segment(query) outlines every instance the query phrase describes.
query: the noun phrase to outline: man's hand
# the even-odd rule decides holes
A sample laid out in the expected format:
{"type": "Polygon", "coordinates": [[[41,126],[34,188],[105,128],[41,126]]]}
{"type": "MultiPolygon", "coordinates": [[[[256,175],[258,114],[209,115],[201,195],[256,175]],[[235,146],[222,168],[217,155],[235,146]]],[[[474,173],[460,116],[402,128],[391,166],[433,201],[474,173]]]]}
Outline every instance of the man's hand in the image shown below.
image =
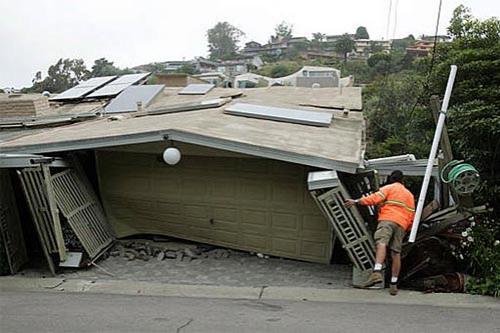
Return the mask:
{"type": "Polygon", "coordinates": [[[344,206],[348,208],[354,206],[357,202],[357,200],[352,199],[348,199],[344,202],[344,206]]]}

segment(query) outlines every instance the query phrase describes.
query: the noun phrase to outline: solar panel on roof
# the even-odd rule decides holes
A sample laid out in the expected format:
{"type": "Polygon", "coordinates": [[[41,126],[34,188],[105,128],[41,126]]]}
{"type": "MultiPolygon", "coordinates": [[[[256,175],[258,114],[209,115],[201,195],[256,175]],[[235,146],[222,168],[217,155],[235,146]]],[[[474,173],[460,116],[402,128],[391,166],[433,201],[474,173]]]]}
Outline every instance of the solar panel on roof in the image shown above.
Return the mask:
{"type": "Polygon", "coordinates": [[[308,125],[327,127],[329,127],[333,116],[331,113],[325,112],[310,111],[295,109],[274,107],[241,103],[235,103],[237,104],[231,105],[224,110],[224,113],[233,115],[278,121],[308,125]]]}
{"type": "Polygon", "coordinates": [[[203,95],[207,93],[214,88],[214,84],[189,84],[189,85],[179,92],[178,94],[183,95],[203,95]]]}
{"type": "Polygon", "coordinates": [[[103,77],[98,77],[87,80],[80,83],[76,86],[69,89],[49,99],[49,100],[54,101],[61,100],[74,99],[81,98],[93,91],[101,87],[107,83],[110,82],[116,78],[116,76],[107,76],[103,77]]]}
{"type": "Polygon", "coordinates": [[[137,111],[137,102],[142,102],[143,107],[147,107],[158,94],[163,91],[164,85],[140,85],[136,86],[131,86],[127,88],[122,92],[108,104],[105,108],[106,113],[132,112],[137,111]]]}
{"type": "Polygon", "coordinates": [[[140,73],[136,74],[128,74],[120,76],[119,78],[115,80],[101,88],[95,91],[86,97],[92,98],[94,97],[98,97],[113,96],[118,94],[125,89],[130,86],[142,80],[151,74],[149,73],[140,73]]]}

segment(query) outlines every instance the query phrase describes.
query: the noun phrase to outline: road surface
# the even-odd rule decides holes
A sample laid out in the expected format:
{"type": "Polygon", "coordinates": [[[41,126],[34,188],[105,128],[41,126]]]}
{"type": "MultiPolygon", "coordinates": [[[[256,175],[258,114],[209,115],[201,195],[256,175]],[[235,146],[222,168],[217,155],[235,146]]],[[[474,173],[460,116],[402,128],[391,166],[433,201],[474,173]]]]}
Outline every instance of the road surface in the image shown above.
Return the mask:
{"type": "Polygon", "coordinates": [[[385,332],[500,332],[500,310],[492,308],[441,307],[439,306],[322,302],[274,300],[251,300],[142,296],[99,294],[0,291],[0,332],[202,332],[385,332]]]}

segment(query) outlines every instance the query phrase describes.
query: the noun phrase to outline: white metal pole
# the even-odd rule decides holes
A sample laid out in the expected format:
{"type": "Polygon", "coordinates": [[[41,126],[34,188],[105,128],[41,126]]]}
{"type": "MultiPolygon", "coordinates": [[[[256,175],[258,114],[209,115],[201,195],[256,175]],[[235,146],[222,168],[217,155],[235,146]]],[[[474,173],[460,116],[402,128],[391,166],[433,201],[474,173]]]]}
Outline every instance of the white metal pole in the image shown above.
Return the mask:
{"type": "Polygon", "coordinates": [[[457,65],[452,65],[449,76],[444,98],[439,116],[433,141],[427,164],[423,182],[419,197],[411,231],[409,238],[409,242],[415,242],[417,232],[420,221],[423,208],[431,176],[434,163],[442,132],[445,122],[446,114],[457,70],[457,65]]]}

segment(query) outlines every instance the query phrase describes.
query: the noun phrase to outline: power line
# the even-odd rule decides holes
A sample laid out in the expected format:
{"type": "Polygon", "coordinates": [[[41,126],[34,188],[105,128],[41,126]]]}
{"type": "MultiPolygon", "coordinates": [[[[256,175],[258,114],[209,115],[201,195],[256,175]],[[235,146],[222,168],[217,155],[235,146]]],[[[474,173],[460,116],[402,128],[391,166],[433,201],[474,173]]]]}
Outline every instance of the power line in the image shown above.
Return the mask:
{"type": "Polygon", "coordinates": [[[439,3],[436,24],[435,29],[434,40],[433,51],[432,49],[431,59],[429,67],[422,91],[417,98],[414,104],[409,116],[410,120],[408,123],[411,124],[414,113],[414,111],[419,101],[424,94],[428,93],[429,88],[429,81],[433,70],[435,59],[437,43],[438,32],[440,20],[442,4],[442,0],[440,0],[439,3]]]}
{"type": "MultiPolygon", "coordinates": [[[[440,0],[438,9],[437,18],[435,29],[434,40],[434,44],[432,53],[431,58],[431,62],[428,70],[427,77],[422,90],[418,95],[412,108],[409,114],[409,118],[408,125],[411,126],[413,119],[415,109],[421,99],[423,95],[427,93],[429,89],[429,79],[433,69],[435,58],[438,33],[441,13],[442,4],[442,0],[440,0]]],[[[393,65],[392,59],[389,64],[389,67],[384,76],[381,87],[381,91],[387,89],[388,79],[389,74],[393,65]]],[[[390,0],[388,17],[387,28],[387,37],[389,33],[390,17],[392,6],[392,0],[390,0]]],[[[372,119],[372,121],[377,127],[389,133],[389,129],[372,119]]],[[[395,24],[397,21],[397,10],[398,0],[396,0],[395,5],[395,24]]],[[[381,105],[381,99],[379,98],[376,109],[379,109],[381,105]]],[[[394,26],[393,35],[393,39],[395,32],[395,28],[394,26]]]]}
{"type": "Polygon", "coordinates": [[[440,21],[441,12],[442,4],[442,0],[440,0],[439,3],[437,19],[436,23],[434,39],[434,43],[432,53],[430,66],[429,71],[428,77],[432,72],[433,68],[435,59],[436,50],[437,42],[438,32],[440,21]]]}
{"type": "Polygon", "coordinates": [[[389,6],[387,18],[386,35],[386,39],[389,39],[389,35],[390,25],[391,18],[392,4],[392,0],[389,0],[389,6]]]}
{"type": "Polygon", "coordinates": [[[395,39],[395,36],[397,27],[398,17],[398,8],[399,0],[395,0],[394,11],[394,20],[393,29],[392,38],[395,39]]]}

